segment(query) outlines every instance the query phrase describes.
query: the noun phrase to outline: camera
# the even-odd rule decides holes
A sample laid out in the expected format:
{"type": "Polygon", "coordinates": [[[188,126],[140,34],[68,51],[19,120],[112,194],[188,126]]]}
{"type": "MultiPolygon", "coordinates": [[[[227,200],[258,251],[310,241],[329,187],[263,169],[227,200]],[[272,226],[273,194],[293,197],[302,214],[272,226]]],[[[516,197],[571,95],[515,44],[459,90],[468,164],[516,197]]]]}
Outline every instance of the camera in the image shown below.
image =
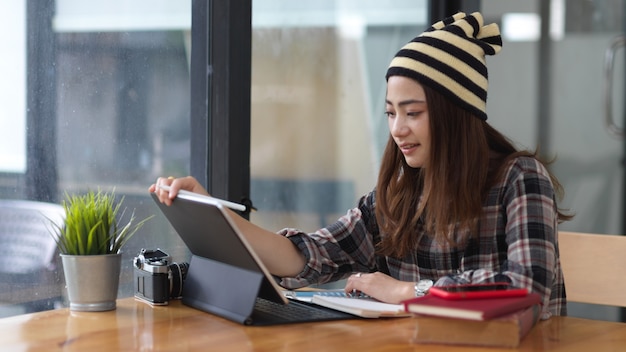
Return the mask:
{"type": "Polygon", "coordinates": [[[183,285],[189,266],[187,262],[179,263],[172,262],[170,256],[159,249],[154,250],[148,249],[142,249],[138,255],[133,259],[134,269],[135,297],[136,297],[154,305],[167,305],[170,299],[177,299],[181,297],[183,285]]]}

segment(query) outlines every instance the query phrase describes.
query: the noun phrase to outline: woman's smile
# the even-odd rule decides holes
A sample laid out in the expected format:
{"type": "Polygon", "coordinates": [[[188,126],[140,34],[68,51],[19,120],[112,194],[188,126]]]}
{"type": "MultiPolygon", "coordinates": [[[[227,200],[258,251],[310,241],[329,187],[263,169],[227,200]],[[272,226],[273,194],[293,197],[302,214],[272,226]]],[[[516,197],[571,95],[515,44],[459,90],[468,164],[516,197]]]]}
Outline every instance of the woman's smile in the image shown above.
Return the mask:
{"type": "Polygon", "coordinates": [[[408,155],[414,152],[420,145],[421,144],[400,144],[399,147],[401,151],[404,155],[408,155]]]}

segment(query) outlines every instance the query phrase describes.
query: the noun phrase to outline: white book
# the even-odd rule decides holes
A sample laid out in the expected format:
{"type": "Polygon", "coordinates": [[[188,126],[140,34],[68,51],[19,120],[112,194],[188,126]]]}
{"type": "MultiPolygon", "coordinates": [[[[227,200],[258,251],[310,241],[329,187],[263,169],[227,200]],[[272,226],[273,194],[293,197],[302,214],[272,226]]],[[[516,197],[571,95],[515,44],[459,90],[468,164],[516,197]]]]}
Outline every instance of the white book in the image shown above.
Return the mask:
{"type": "Polygon", "coordinates": [[[322,295],[313,295],[310,302],[326,307],[366,318],[402,317],[407,317],[413,315],[410,313],[405,311],[403,304],[393,304],[385,303],[369,298],[362,298],[342,297],[322,295]]]}

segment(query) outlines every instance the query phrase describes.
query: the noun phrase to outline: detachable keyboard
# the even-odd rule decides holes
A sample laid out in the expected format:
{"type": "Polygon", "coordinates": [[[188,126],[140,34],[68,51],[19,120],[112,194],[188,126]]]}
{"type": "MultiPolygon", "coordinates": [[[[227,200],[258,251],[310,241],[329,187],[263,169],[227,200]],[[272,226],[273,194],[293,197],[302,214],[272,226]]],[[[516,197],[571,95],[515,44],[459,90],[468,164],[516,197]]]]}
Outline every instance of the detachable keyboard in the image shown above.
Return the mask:
{"type": "Polygon", "coordinates": [[[269,325],[291,323],[297,323],[319,321],[341,320],[359,318],[354,315],[319,306],[311,303],[294,300],[289,300],[289,304],[282,304],[261,298],[257,298],[253,313],[249,320],[246,324],[251,325],[269,325]]]}

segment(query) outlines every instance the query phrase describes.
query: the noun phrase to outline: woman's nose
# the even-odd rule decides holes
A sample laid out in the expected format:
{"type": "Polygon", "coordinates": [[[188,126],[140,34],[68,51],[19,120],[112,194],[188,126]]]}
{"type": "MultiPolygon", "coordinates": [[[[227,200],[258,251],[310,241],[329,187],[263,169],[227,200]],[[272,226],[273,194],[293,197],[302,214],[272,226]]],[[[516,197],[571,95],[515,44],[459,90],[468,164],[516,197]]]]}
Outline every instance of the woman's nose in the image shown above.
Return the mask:
{"type": "Polygon", "coordinates": [[[389,124],[390,132],[393,136],[402,136],[406,134],[409,130],[404,117],[399,116],[395,116],[397,117],[392,120],[390,120],[390,126],[389,124]]]}

